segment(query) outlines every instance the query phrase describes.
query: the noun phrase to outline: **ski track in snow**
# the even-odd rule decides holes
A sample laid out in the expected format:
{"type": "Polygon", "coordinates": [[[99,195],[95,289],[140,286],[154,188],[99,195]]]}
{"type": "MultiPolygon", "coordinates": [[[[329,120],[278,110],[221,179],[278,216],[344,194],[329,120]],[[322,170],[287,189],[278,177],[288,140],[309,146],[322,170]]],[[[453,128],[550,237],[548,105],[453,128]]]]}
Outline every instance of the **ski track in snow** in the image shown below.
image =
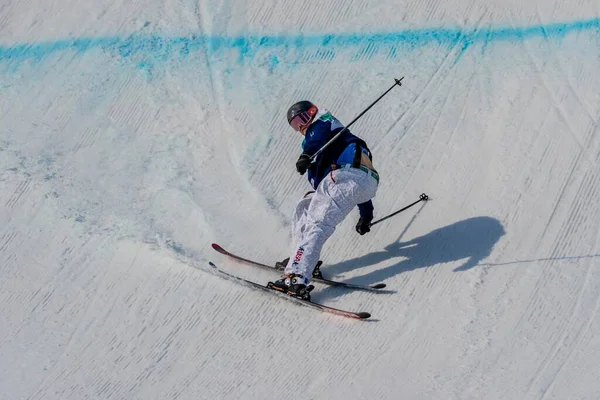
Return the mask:
{"type": "Polygon", "coordinates": [[[599,7],[594,1],[533,1],[518,5],[502,0],[481,1],[329,2],[155,1],[54,2],[9,0],[0,5],[0,350],[0,399],[260,399],[269,397],[323,399],[600,399],[597,361],[600,356],[600,224],[600,148],[599,7]],[[296,202],[310,187],[293,169],[302,139],[288,128],[283,114],[298,99],[312,99],[347,123],[402,75],[406,78],[351,129],[368,141],[382,179],[375,202],[377,219],[428,194],[431,199],[377,226],[365,237],[354,234],[355,213],[341,224],[322,252],[326,275],[360,284],[386,283],[391,293],[351,291],[317,284],[312,299],[337,308],[371,312],[372,320],[359,322],[316,312],[212,275],[208,260],[243,278],[265,283],[278,275],[224,259],[208,246],[213,241],[244,257],[270,263],[289,255],[289,220],[296,202]]]}

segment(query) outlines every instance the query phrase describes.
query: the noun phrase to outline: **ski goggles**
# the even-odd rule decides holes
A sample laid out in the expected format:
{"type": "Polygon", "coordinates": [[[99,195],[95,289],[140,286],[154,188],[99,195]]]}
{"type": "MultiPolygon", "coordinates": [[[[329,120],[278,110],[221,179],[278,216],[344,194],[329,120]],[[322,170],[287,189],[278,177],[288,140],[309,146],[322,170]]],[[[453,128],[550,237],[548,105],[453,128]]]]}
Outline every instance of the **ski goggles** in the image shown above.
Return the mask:
{"type": "Polygon", "coordinates": [[[289,123],[292,128],[297,131],[300,131],[308,125],[312,118],[309,113],[305,111],[293,117],[289,123]]]}

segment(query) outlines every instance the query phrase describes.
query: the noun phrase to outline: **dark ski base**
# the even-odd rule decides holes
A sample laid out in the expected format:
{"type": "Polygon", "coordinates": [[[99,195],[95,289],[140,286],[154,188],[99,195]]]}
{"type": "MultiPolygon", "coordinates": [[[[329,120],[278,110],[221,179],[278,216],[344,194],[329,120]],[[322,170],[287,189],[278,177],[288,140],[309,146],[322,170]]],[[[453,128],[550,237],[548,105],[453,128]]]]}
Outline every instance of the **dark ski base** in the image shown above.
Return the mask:
{"type": "MultiPolygon", "coordinates": [[[[313,276],[312,279],[316,282],[332,286],[341,287],[352,289],[371,291],[377,291],[386,287],[386,284],[382,283],[371,285],[359,285],[348,283],[331,280],[324,277],[322,276],[313,276]]],[[[213,242],[212,248],[218,252],[224,255],[245,263],[265,269],[270,270],[281,271],[284,269],[273,266],[246,259],[229,252],[219,245],[213,242]]]]}
{"type": "Polygon", "coordinates": [[[237,281],[237,282],[275,295],[279,297],[293,301],[297,304],[312,308],[321,311],[349,318],[358,319],[365,319],[370,318],[370,314],[366,312],[354,312],[342,310],[305,300],[262,285],[258,283],[241,278],[223,271],[217,267],[214,263],[209,262],[209,265],[219,274],[228,279],[237,281]]]}

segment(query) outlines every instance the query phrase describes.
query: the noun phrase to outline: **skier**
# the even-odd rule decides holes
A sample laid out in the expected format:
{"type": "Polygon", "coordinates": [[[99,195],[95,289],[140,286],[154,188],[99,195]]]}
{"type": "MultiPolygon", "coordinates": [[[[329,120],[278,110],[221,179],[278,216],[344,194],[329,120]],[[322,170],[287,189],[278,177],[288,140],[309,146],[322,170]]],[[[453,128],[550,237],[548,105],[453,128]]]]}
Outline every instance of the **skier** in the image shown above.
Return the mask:
{"type": "Polygon", "coordinates": [[[345,127],[326,109],[320,109],[309,101],[300,101],[290,107],[287,113],[287,119],[290,126],[304,136],[302,147],[303,151],[296,163],[296,171],[302,175],[308,172],[308,179],[315,191],[307,192],[297,205],[292,225],[292,236],[295,246],[293,250],[292,257],[281,262],[285,266],[284,275],[273,284],[275,289],[310,299],[307,288],[324,244],[334,231],[356,205],[359,210],[359,219],[355,229],[361,235],[369,232],[374,208],[371,199],[375,197],[380,177],[372,165],[372,155],[364,141],[347,130],[313,160],[312,156],[345,127]]]}

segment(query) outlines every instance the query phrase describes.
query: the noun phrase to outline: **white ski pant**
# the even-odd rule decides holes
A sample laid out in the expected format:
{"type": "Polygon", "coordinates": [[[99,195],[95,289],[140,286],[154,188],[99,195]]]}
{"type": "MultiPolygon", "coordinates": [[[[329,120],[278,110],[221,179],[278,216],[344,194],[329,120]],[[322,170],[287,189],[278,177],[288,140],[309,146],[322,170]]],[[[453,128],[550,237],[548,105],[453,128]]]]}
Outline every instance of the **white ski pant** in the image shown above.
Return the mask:
{"type": "Polygon", "coordinates": [[[292,224],[292,237],[294,244],[292,255],[284,273],[293,273],[302,275],[310,280],[312,276],[312,272],[319,259],[322,248],[326,241],[334,232],[337,225],[342,222],[354,207],[375,197],[378,183],[371,173],[357,168],[344,168],[333,171],[321,181],[315,192],[307,194],[298,203],[292,224]]]}

